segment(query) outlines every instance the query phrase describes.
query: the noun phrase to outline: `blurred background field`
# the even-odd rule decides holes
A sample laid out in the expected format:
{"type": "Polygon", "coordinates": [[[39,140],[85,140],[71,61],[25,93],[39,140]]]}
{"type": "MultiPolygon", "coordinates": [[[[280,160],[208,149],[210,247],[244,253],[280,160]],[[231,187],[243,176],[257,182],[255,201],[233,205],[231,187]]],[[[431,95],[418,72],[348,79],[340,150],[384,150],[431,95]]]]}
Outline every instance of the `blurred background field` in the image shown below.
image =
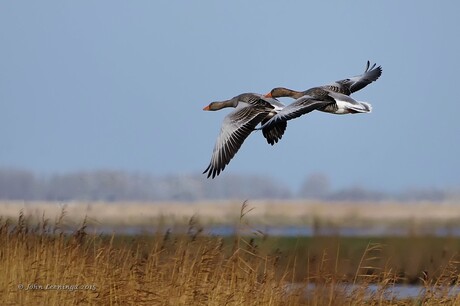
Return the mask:
{"type": "MultiPolygon", "coordinates": [[[[270,234],[310,236],[315,234],[368,235],[410,235],[423,234],[447,236],[460,236],[460,208],[456,202],[347,202],[343,201],[329,202],[310,200],[254,200],[247,203],[253,208],[247,219],[253,226],[270,234]]],[[[53,219],[60,215],[62,210],[66,210],[66,221],[70,227],[77,225],[85,218],[89,226],[104,232],[110,229],[117,231],[122,229],[155,230],[161,227],[186,227],[192,216],[212,232],[213,228],[217,231],[232,227],[239,219],[239,208],[243,202],[238,200],[190,202],[98,202],[80,201],[58,202],[26,201],[5,201],[0,201],[1,217],[15,219],[21,211],[31,220],[40,221],[43,217],[53,219]]]]}

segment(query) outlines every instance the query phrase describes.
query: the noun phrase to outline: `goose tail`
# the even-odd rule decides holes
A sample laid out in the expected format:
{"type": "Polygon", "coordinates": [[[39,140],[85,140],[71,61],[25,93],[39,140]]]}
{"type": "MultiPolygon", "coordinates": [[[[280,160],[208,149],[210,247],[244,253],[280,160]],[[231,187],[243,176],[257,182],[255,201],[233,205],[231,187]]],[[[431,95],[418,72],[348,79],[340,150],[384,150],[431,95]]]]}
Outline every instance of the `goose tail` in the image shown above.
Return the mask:
{"type": "Polygon", "coordinates": [[[372,108],[371,104],[366,102],[358,101],[358,105],[347,106],[352,113],[368,113],[372,112],[372,108]]]}

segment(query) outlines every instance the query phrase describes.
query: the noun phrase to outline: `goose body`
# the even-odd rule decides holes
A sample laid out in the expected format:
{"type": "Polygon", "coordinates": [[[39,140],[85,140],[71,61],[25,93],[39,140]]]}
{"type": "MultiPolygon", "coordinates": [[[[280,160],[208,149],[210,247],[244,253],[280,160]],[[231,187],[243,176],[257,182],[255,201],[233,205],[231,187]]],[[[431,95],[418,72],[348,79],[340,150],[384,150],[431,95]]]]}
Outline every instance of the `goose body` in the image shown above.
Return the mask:
{"type": "Polygon", "coordinates": [[[368,60],[366,68],[363,74],[353,77],[337,81],[331,84],[311,88],[303,92],[281,87],[272,89],[266,96],[270,98],[289,97],[296,99],[293,103],[290,104],[262,125],[262,128],[270,128],[272,124],[280,124],[280,122],[290,120],[296,118],[313,110],[317,110],[334,114],[345,114],[368,113],[372,111],[371,105],[367,102],[357,101],[349,96],[353,93],[365,87],[379,78],[382,72],[381,66],[375,67],[376,63],[371,66],[368,60]]]}

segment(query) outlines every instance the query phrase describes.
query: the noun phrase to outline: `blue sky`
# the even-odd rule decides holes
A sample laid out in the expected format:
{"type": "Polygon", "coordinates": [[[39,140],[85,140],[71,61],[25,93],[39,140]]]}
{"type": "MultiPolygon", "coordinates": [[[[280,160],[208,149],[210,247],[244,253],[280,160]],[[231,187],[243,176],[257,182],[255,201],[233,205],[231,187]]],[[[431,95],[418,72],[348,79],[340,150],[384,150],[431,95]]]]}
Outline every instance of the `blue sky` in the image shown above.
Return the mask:
{"type": "Polygon", "coordinates": [[[242,1],[223,3],[212,1],[3,1],[0,6],[0,167],[26,168],[42,174],[80,170],[115,169],[163,175],[176,174],[180,175],[199,174],[207,167],[223,117],[230,111],[205,112],[201,109],[211,101],[227,99],[244,92],[268,92],[272,87],[283,86],[303,90],[362,73],[368,59],[383,66],[382,78],[354,95],[355,99],[371,102],[373,113],[341,116],[315,112],[290,122],[283,140],[274,147],[267,145],[259,132],[251,135],[223,173],[267,175],[296,189],[309,174],[320,172],[328,175],[336,188],[358,185],[376,189],[397,190],[408,187],[460,187],[460,129],[457,94],[460,46],[458,35],[460,3],[455,1],[310,2],[242,1]]]}

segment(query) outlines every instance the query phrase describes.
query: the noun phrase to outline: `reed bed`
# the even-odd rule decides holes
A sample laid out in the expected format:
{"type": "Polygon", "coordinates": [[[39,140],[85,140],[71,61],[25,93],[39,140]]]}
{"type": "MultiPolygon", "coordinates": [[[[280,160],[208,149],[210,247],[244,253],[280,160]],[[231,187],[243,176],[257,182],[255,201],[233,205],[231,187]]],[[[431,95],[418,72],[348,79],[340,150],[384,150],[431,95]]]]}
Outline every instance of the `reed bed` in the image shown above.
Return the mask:
{"type": "Polygon", "coordinates": [[[71,233],[61,227],[67,215],[65,209],[53,222],[44,217],[38,222],[33,223],[21,213],[14,222],[9,219],[0,220],[0,305],[7,305],[253,305],[460,305],[460,296],[451,292],[460,289],[458,254],[452,253],[446,263],[439,266],[435,273],[420,273],[420,282],[424,290],[415,298],[399,299],[391,294],[391,288],[405,279],[391,264],[391,260],[384,257],[386,246],[380,243],[368,243],[361,254],[344,254],[357,261],[357,265],[350,265],[344,270],[343,251],[326,247],[319,253],[302,255],[297,252],[266,248],[262,245],[268,240],[261,231],[253,230],[253,235],[245,236],[238,234],[252,229],[245,216],[252,210],[244,203],[240,210],[236,236],[225,239],[221,237],[204,235],[203,228],[195,217],[190,218],[187,234],[177,234],[165,228],[154,235],[122,236],[88,233],[86,219],[71,233]],[[378,290],[368,290],[373,285],[378,290]]]}

